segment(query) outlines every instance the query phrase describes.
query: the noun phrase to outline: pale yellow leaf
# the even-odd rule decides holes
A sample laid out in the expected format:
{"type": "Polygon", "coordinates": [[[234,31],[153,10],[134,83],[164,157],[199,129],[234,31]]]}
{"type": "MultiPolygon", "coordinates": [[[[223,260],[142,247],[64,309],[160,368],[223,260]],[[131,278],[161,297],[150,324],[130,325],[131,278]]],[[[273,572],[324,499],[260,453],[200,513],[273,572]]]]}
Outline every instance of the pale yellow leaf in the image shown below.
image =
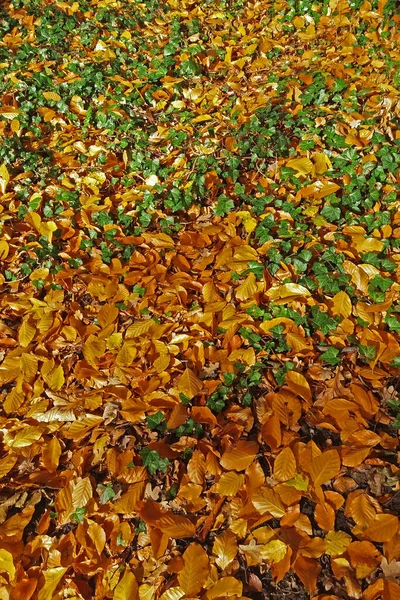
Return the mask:
{"type": "Polygon", "coordinates": [[[261,557],[265,560],[271,563],[275,563],[281,561],[285,557],[287,550],[287,545],[283,541],[277,540],[272,540],[263,546],[261,553],[261,557]]]}
{"type": "Polygon", "coordinates": [[[74,509],[81,508],[85,507],[91,498],[93,494],[92,485],[90,481],[89,477],[82,478],[78,477],[74,484],[74,488],[72,492],[72,503],[74,509]]]}
{"type": "Polygon", "coordinates": [[[234,560],[238,551],[237,540],[235,534],[230,530],[228,529],[216,537],[214,542],[213,549],[213,554],[216,555],[216,562],[222,571],[234,560]]]}

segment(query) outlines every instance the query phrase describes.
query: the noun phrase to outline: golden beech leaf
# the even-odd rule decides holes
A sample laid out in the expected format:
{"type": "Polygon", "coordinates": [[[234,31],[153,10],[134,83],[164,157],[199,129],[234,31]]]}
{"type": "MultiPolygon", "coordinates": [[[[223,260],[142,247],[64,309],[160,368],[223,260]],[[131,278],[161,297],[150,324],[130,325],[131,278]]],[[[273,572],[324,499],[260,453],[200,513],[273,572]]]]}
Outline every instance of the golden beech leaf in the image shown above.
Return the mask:
{"type": "Polygon", "coordinates": [[[40,590],[38,596],[38,600],[52,600],[54,596],[54,593],[57,587],[64,575],[67,570],[67,567],[54,567],[44,571],[43,575],[45,582],[43,586],[40,590]]]}
{"type": "Polygon", "coordinates": [[[47,381],[50,388],[55,391],[59,390],[64,386],[65,380],[63,368],[60,364],[54,369],[53,369],[47,377],[47,381]]]}
{"type": "Polygon", "coordinates": [[[74,484],[74,488],[72,492],[72,503],[74,509],[81,508],[85,507],[90,499],[92,498],[93,492],[92,485],[90,481],[89,477],[82,478],[78,477],[74,484]]]}
{"type": "Polygon", "coordinates": [[[363,533],[363,537],[374,542],[387,542],[391,540],[397,532],[399,525],[399,521],[397,517],[390,514],[382,513],[376,515],[375,519],[363,533]]]}
{"type": "Polygon", "coordinates": [[[309,471],[315,487],[321,485],[334,478],[339,474],[341,465],[340,457],[337,450],[331,449],[313,458],[309,471]]]}
{"type": "Polygon", "coordinates": [[[327,543],[325,552],[329,555],[336,557],[342,555],[350,544],[353,538],[348,534],[342,531],[335,531],[331,530],[333,531],[329,531],[325,538],[325,540],[327,543]]]}
{"type": "Polygon", "coordinates": [[[198,543],[192,543],[186,550],[183,555],[184,566],[178,576],[178,581],[180,586],[188,597],[195,596],[199,594],[207,578],[209,570],[209,560],[206,552],[198,543]]]}
{"type": "Polygon", "coordinates": [[[280,498],[276,492],[272,489],[267,487],[261,487],[256,490],[251,499],[252,503],[258,512],[262,515],[268,513],[276,518],[281,518],[285,513],[285,508],[280,498]]]}
{"type": "Polygon", "coordinates": [[[321,571],[321,567],[317,561],[317,560],[299,555],[298,555],[294,563],[292,568],[303,584],[311,596],[314,591],[317,583],[317,579],[321,571]]]}
{"type": "Polygon", "coordinates": [[[178,391],[182,393],[186,396],[191,399],[195,396],[201,391],[203,387],[203,383],[195,374],[190,368],[186,368],[179,380],[177,386],[178,391]]]}
{"type": "Polygon", "coordinates": [[[10,580],[14,579],[15,572],[15,568],[13,560],[13,557],[11,553],[4,549],[0,549],[0,572],[9,574],[10,580]]]}
{"type": "Polygon", "coordinates": [[[34,325],[29,321],[29,318],[25,318],[22,323],[18,333],[18,339],[19,343],[23,348],[29,345],[33,339],[35,335],[36,329],[34,325]]]}
{"type": "Polygon", "coordinates": [[[246,279],[237,287],[235,291],[235,295],[238,300],[243,301],[253,297],[257,291],[257,285],[256,278],[254,273],[249,273],[246,279]]]}
{"type": "Polygon", "coordinates": [[[242,440],[234,447],[224,452],[221,458],[220,463],[223,468],[227,470],[232,470],[241,471],[247,469],[253,461],[259,449],[258,443],[254,441],[248,441],[242,440]]]}
{"type": "Polygon", "coordinates": [[[270,300],[274,302],[279,304],[283,304],[291,302],[298,299],[300,297],[308,297],[311,295],[308,289],[298,284],[290,283],[271,287],[266,293],[270,300]]]}
{"type": "Polygon", "coordinates": [[[89,536],[93,542],[97,552],[99,557],[103,551],[106,541],[106,535],[102,527],[97,523],[93,521],[89,520],[88,523],[88,527],[87,531],[89,536]]]}
{"type": "Polygon", "coordinates": [[[217,556],[216,562],[222,571],[235,559],[238,549],[237,540],[235,534],[231,530],[227,529],[223,533],[219,535],[215,538],[212,553],[217,556]]]}
{"type": "Polygon", "coordinates": [[[118,309],[115,305],[111,304],[104,304],[100,310],[97,317],[99,323],[103,329],[112,323],[117,319],[119,313],[118,309]]]}
{"type": "Polygon", "coordinates": [[[55,472],[58,466],[60,457],[62,452],[61,445],[57,437],[53,437],[49,442],[42,446],[42,458],[45,468],[51,473],[55,472]]]}
{"type": "Polygon", "coordinates": [[[202,452],[198,450],[195,450],[192,455],[187,465],[187,472],[189,477],[192,482],[199,485],[203,485],[206,472],[206,461],[204,456],[202,452]]]}
{"type": "Polygon", "coordinates": [[[333,303],[332,312],[335,315],[342,316],[340,317],[346,318],[351,315],[352,311],[352,304],[350,298],[346,292],[342,291],[336,294],[332,299],[333,303]]]}
{"type": "Polygon", "coordinates": [[[222,577],[207,591],[204,598],[208,600],[212,600],[215,598],[224,598],[232,596],[242,596],[243,586],[242,582],[237,579],[233,577],[222,577]]]}
{"type": "Polygon", "coordinates": [[[172,513],[168,513],[160,518],[160,519],[157,523],[157,527],[164,533],[173,538],[181,538],[194,537],[196,530],[195,525],[186,517],[178,515],[172,513]]]}
{"type": "Polygon", "coordinates": [[[170,588],[160,596],[159,600],[180,600],[184,595],[185,597],[185,591],[184,593],[183,589],[178,586],[175,586],[170,588]]]}
{"type": "Polygon", "coordinates": [[[3,163],[0,167],[0,190],[2,194],[6,194],[6,188],[10,178],[6,165],[3,163]]]}
{"type": "Polygon", "coordinates": [[[300,373],[293,370],[286,373],[286,384],[292,392],[296,394],[302,398],[307,401],[312,401],[312,394],[309,383],[305,377],[300,373]]]}
{"type": "Polygon", "coordinates": [[[274,476],[277,481],[284,482],[289,480],[293,478],[296,472],[296,461],[293,453],[290,447],[286,447],[286,448],[282,450],[275,460],[274,465],[274,476]]]}
{"type": "Polygon", "coordinates": [[[363,529],[367,528],[372,524],[376,517],[376,512],[374,508],[364,493],[362,493],[355,497],[351,502],[349,508],[349,513],[357,525],[363,529]]]}
{"type": "Polygon", "coordinates": [[[222,496],[236,496],[239,491],[243,486],[244,482],[244,474],[239,474],[234,471],[228,471],[230,472],[223,473],[217,483],[213,486],[212,490],[216,493],[222,496]]]}
{"type": "Polygon", "coordinates": [[[134,323],[127,329],[126,334],[126,339],[134,338],[139,337],[143,335],[148,333],[155,324],[153,319],[146,319],[148,320],[138,321],[134,323]]]}
{"type": "Polygon", "coordinates": [[[275,563],[279,562],[284,559],[287,552],[288,547],[283,541],[279,540],[272,540],[263,546],[261,553],[261,557],[265,560],[270,563],[275,563]]]}
{"type": "Polygon", "coordinates": [[[130,570],[126,569],[121,579],[117,585],[114,590],[113,596],[113,600],[139,600],[138,590],[138,586],[136,578],[134,574],[130,570]]]}
{"type": "Polygon", "coordinates": [[[0,479],[6,476],[14,466],[16,464],[17,460],[17,455],[16,455],[9,453],[6,456],[0,459],[0,479]]]}
{"type": "Polygon", "coordinates": [[[310,159],[304,157],[300,157],[289,160],[286,164],[286,166],[295,170],[301,175],[305,176],[313,171],[313,164],[310,159]]]}

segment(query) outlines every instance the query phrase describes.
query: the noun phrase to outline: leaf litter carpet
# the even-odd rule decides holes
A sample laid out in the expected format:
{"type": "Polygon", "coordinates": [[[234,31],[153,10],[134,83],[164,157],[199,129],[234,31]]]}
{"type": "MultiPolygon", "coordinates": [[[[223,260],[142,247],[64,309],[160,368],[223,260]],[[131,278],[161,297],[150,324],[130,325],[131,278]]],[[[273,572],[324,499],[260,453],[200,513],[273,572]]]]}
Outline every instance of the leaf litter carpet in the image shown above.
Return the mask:
{"type": "Polygon", "coordinates": [[[399,465],[400,389],[400,181],[399,14],[394,0],[253,1],[127,0],[14,0],[0,5],[0,383],[0,600],[190,600],[247,599],[392,600],[400,597],[399,465]]]}

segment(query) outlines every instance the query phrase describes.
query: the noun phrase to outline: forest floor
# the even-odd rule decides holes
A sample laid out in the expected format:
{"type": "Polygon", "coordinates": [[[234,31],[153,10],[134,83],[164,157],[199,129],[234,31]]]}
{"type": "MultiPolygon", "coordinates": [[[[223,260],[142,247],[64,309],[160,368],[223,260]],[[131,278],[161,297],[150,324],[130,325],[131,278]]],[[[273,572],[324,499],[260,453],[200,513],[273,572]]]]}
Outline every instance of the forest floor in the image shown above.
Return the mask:
{"type": "Polygon", "coordinates": [[[287,0],[273,1],[153,0],[11,0],[0,5],[0,386],[0,600],[246,600],[351,600],[400,599],[400,479],[398,430],[400,426],[400,17],[395,0],[287,0]]]}

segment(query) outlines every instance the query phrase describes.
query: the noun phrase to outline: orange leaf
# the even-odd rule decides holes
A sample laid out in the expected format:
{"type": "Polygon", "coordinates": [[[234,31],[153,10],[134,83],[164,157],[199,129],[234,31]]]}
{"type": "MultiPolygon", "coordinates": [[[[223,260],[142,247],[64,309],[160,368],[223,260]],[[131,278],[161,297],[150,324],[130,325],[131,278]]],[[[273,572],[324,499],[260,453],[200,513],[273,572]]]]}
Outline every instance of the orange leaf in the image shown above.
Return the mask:
{"type": "Polygon", "coordinates": [[[242,471],[249,467],[253,461],[258,451],[258,444],[254,441],[239,441],[237,445],[233,448],[224,452],[221,458],[220,463],[222,467],[228,470],[233,470],[242,471]]]}
{"type": "Polygon", "coordinates": [[[341,465],[339,453],[333,449],[326,451],[312,460],[311,466],[309,471],[312,479],[315,486],[320,485],[334,478],[339,474],[341,465]]]}
{"type": "Polygon", "coordinates": [[[186,368],[179,380],[177,386],[178,391],[182,393],[186,396],[191,399],[199,393],[203,387],[203,383],[195,374],[190,368],[186,368]]]}
{"type": "Polygon", "coordinates": [[[266,487],[262,487],[257,490],[254,494],[251,499],[252,503],[258,512],[262,515],[268,513],[277,518],[284,516],[285,512],[285,508],[280,499],[277,493],[272,489],[266,487]]]}
{"type": "Polygon", "coordinates": [[[386,542],[391,540],[396,533],[398,528],[399,522],[397,517],[393,515],[384,513],[382,514],[377,514],[374,521],[371,524],[363,533],[363,537],[372,541],[377,542],[386,542]]]}
{"type": "Polygon", "coordinates": [[[274,476],[276,480],[282,482],[287,481],[293,478],[295,474],[296,470],[296,461],[292,450],[287,446],[278,456],[275,461],[274,466],[274,476]]]}

